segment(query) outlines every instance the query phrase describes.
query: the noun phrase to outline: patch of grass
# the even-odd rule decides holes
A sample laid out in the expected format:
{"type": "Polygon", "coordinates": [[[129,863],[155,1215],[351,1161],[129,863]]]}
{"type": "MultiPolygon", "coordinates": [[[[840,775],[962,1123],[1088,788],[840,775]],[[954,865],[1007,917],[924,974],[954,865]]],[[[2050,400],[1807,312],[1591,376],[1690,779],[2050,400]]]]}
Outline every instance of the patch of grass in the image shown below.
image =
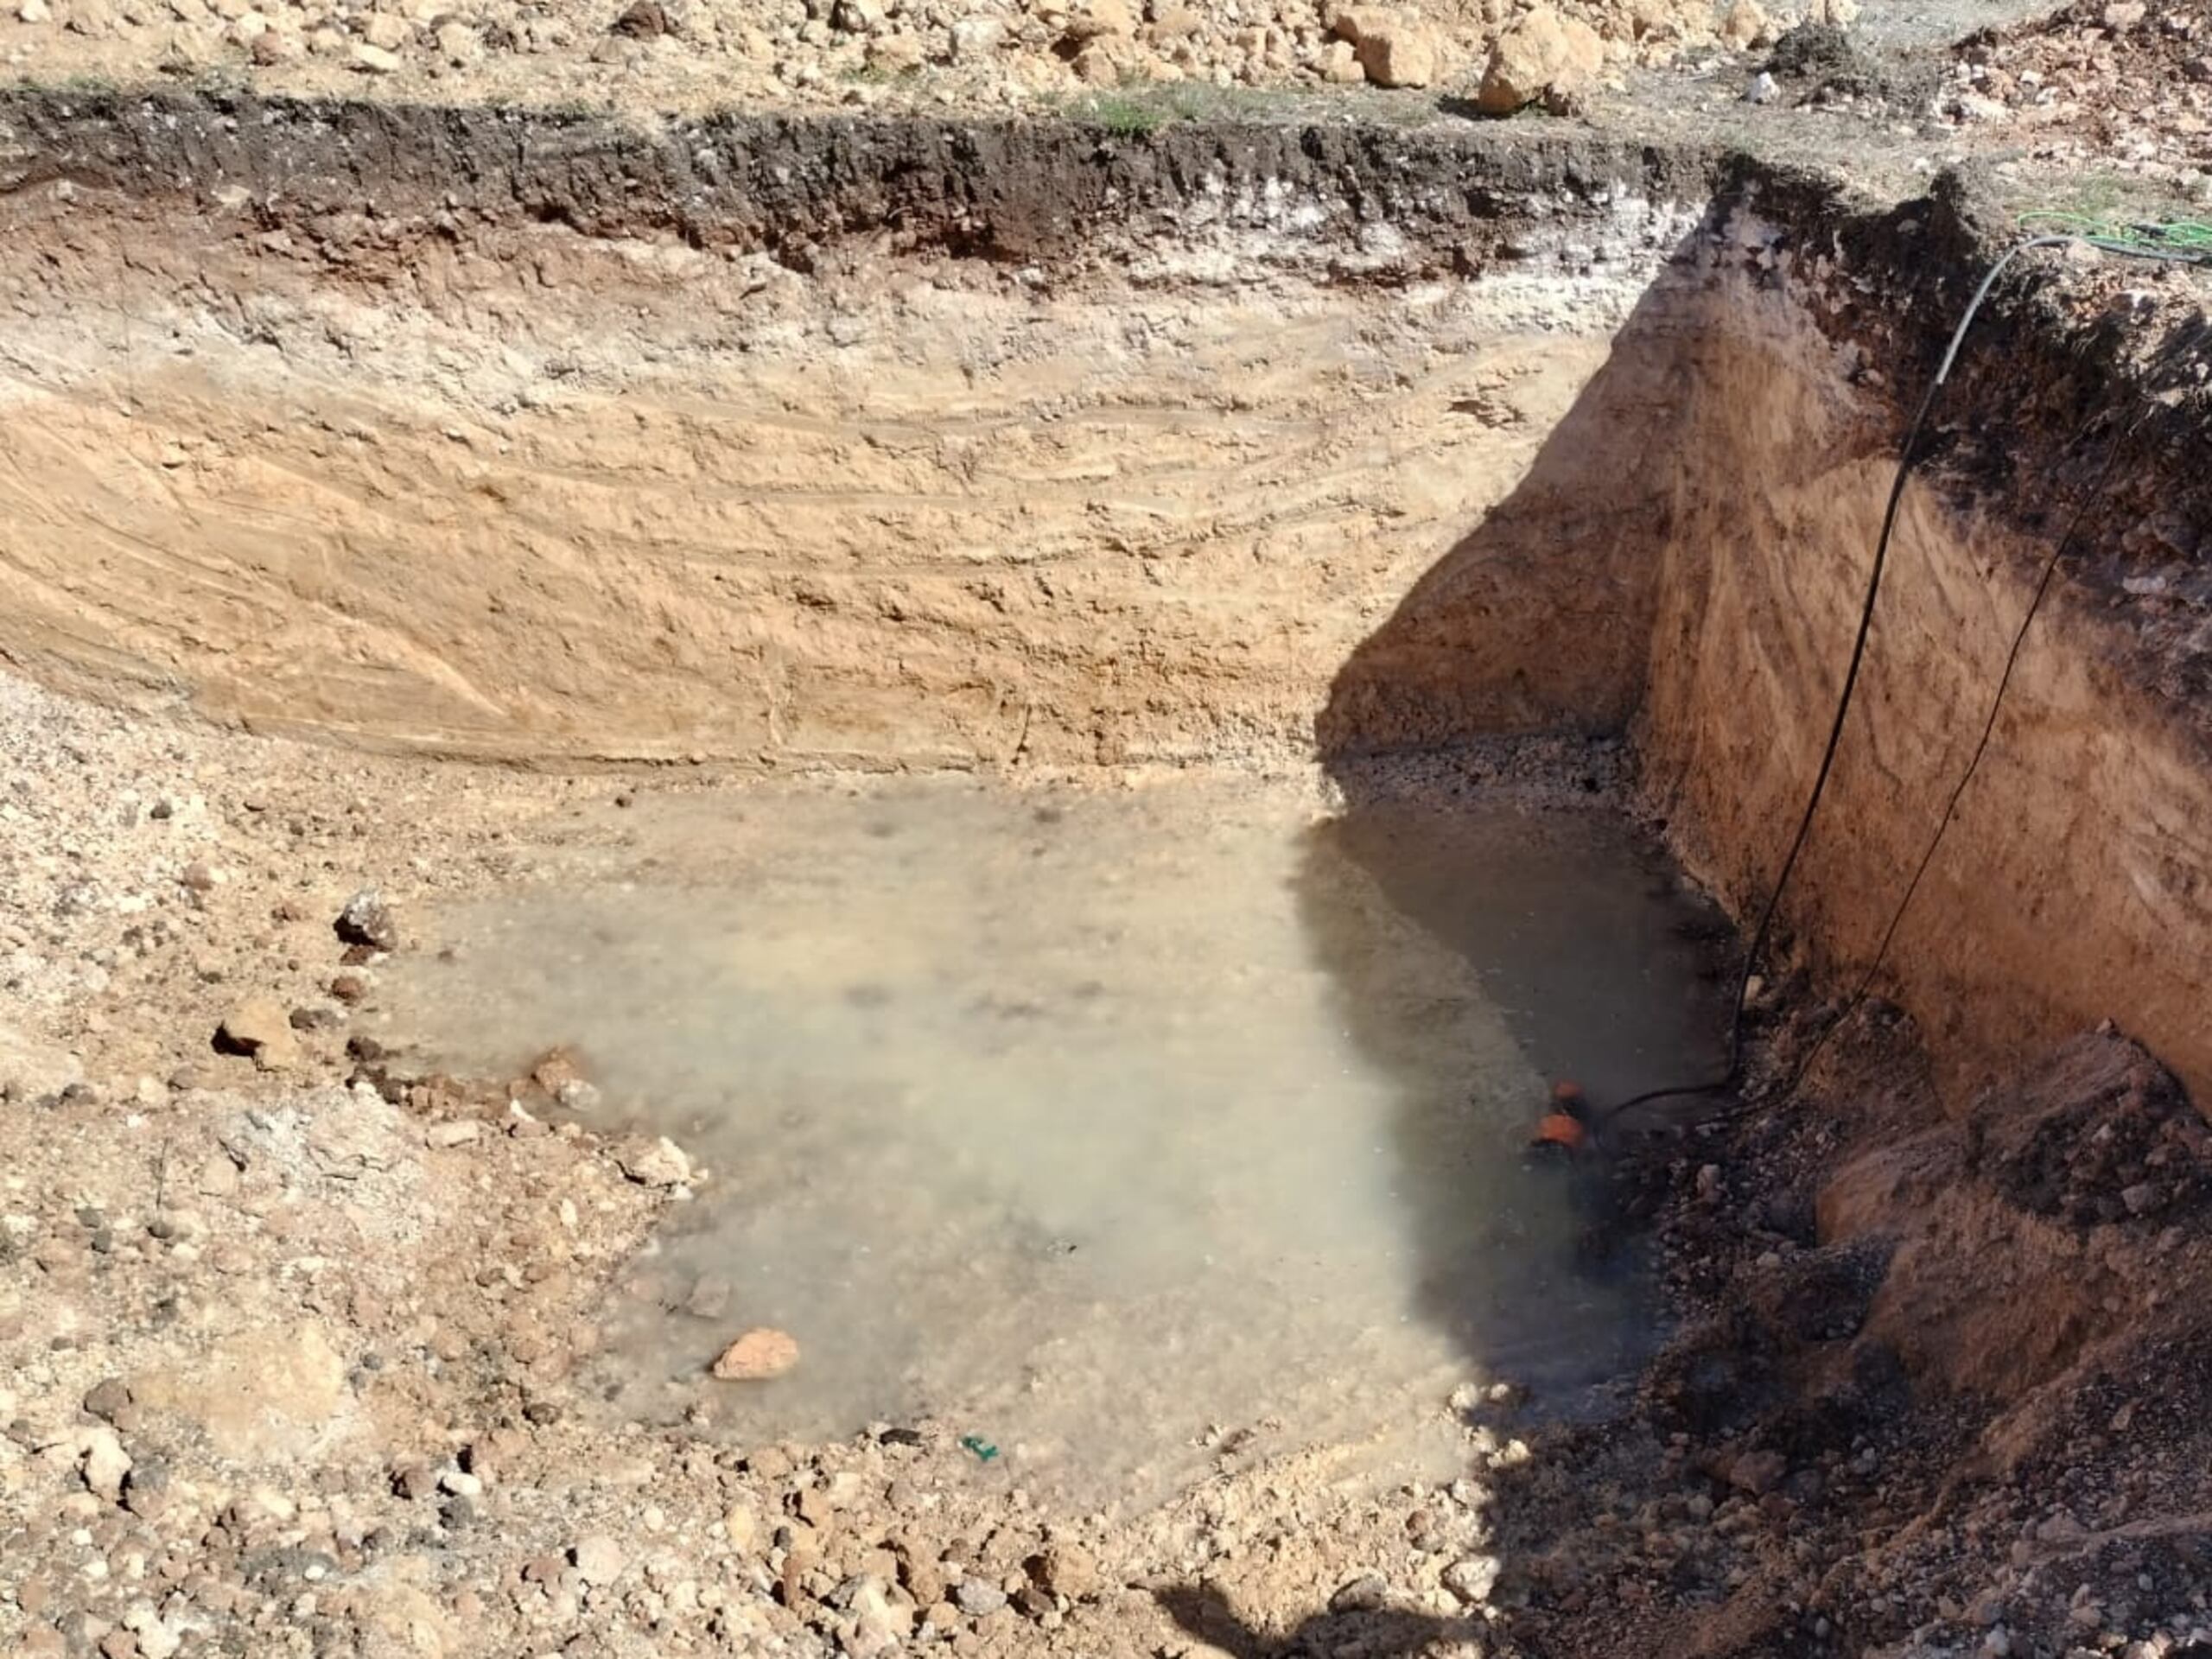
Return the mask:
{"type": "Polygon", "coordinates": [[[1152,132],[1175,118],[1175,112],[1152,99],[1118,93],[1094,95],[1087,105],[1071,112],[1116,134],[1135,135],[1152,132]]]}
{"type": "Polygon", "coordinates": [[[2181,220],[2202,221],[2212,217],[2204,206],[2166,182],[2114,173],[2091,172],[2076,176],[2058,186],[2039,180],[2034,188],[2015,184],[2001,192],[2005,207],[2028,232],[2108,227],[2120,232],[2135,224],[2157,224],[2181,220]]]}

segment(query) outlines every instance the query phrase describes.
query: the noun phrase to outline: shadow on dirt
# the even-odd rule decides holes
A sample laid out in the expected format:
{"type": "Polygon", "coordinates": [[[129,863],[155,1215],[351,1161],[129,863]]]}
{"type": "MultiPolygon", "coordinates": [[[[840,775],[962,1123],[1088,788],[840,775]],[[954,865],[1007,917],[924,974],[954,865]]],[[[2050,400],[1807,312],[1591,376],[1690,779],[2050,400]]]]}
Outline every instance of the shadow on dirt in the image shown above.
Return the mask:
{"type": "MultiPolygon", "coordinates": [[[[1296,893],[1313,957],[1332,972],[1346,1027],[1399,1084],[1393,1131],[1414,1264],[1414,1313],[1451,1335],[1476,1375],[1506,1377],[1531,1389],[1531,1407],[1504,1438],[1540,1420],[1575,1424],[1616,1419],[1661,1336],[1650,1265],[1602,1166],[1531,1163],[1524,1151],[1551,1077],[1575,1077],[1599,1103],[1712,1068],[1721,1042],[1732,930],[1713,906],[1686,888],[1656,844],[1614,816],[1529,791],[1482,791],[1521,770],[1510,756],[1469,747],[1533,737],[1596,759],[1586,792],[1604,796],[1608,753],[1642,696],[1675,474],[1671,459],[1699,378],[1698,238],[1681,248],[1615,338],[1610,359],[1545,440],[1521,484],[1432,567],[1338,671],[1316,735],[1347,808],[1311,834],[1296,893]],[[1470,1079],[1436,1075],[1437,1024],[1476,1018],[1500,1020],[1527,1062],[1528,1098],[1476,1096],[1470,1079]],[[1457,963],[1443,978],[1479,982],[1481,1007],[1460,1005],[1441,983],[1408,990],[1408,963],[1457,963]],[[1519,816],[1517,830],[1497,834],[1499,812],[1519,816]]],[[[1357,1655],[1362,1659],[1535,1651],[1482,1605],[1456,1615],[1415,1607],[1410,1585],[1395,1582],[1356,1605],[1323,1606],[1285,1633],[1245,1623],[1213,1583],[1166,1591],[1160,1602],[1181,1629],[1211,1650],[1235,1656],[1357,1655]]],[[[1532,1514],[1567,1471],[1477,1469],[1490,1510],[1472,1530],[1500,1554],[1531,1535],[1532,1514]]]]}
{"type": "Polygon", "coordinates": [[[1325,1656],[1355,1652],[1367,1659],[1393,1659],[1424,1652],[1438,1643],[1473,1643],[1485,1632],[1482,1622],[1410,1612],[1377,1611],[1320,1612],[1284,1636],[1268,1635],[1239,1620],[1219,1592],[1200,1587],[1180,1586],[1162,1593],[1159,1600],[1181,1630],[1231,1659],[1290,1659],[1290,1656],[1325,1656]]]}

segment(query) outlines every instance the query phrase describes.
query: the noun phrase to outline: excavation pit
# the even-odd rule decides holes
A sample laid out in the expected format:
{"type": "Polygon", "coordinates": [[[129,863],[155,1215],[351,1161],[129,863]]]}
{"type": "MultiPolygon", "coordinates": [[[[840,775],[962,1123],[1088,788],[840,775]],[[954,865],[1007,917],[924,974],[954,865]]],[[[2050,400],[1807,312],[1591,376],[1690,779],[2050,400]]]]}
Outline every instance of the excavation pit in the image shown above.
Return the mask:
{"type": "Polygon", "coordinates": [[[2183,1641],[2204,1455],[2148,1376],[2196,1374],[2204,1133],[2185,1091],[2210,1077],[2202,433],[2184,276],[2128,288],[2033,261],[1992,296],[1904,498],[1863,676],[1745,1027],[1744,1086],[1651,1121],[1610,1190],[1627,1225],[1601,1268],[1580,1256],[1575,1196],[1521,1158],[1552,1076],[1609,1099],[1716,1068],[1736,918],[1757,916],[1822,755],[1907,418],[1995,244],[1970,190],[1875,205],[1792,168],[1543,126],[1007,124],[724,117],[626,126],[563,114],[22,92],[7,101],[0,633],[9,714],[8,950],[0,1092],[16,1124],[3,1255],[41,1276],[0,1288],[0,1502],[66,1485],[41,1561],[129,1528],[267,1580],[268,1616],[364,1619],[360,1651],[550,1649],[582,1625],[860,1652],[892,1628],[1015,1652],[1893,1650],[2002,1604],[2059,1630],[2092,1580],[2183,1641]],[[798,1369],[767,1382],[709,1377],[718,1349],[753,1325],[797,1338],[798,1369]],[[2058,537],[2069,546],[1980,747],[2009,646],[2058,537]],[[1976,772],[1893,936],[1888,926],[1969,760],[1976,772]],[[554,1045],[573,1046],[597,1096],[529,1077],[554,1045]],[[2015,1513],[1999,1490],[2068,1492],[2066,1515],[2015,1513]],[[374,887],[392,930],[332,925],[374,887]],[[1855,1572],[1937,1587],[1854,1599],[1855,1572]],[[1875,997],[1833,1019],[1886,938],[1875,997]],[[1834,1027],[1802,1095],[1774,1086],[1834,1027]]]}

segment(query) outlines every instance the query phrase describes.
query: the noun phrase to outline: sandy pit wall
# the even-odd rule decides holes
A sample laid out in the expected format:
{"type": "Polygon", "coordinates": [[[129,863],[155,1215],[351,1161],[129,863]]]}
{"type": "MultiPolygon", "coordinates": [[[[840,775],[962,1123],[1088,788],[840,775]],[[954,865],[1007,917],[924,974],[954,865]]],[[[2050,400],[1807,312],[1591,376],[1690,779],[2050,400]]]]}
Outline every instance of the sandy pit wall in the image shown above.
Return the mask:
{"type": "Polygon", "coordinates": [[[542,762],[694,759],[750,765],[1094,763],[1305,753],[1332,674],[1456,534],[1508,495],[1690,221],[1704,175],[1685,159],[1475,134],[1177,126],[1140,138],[1071,127],[723,120],[634,131],[548,117],[322,106],[22,99],[6,112],[6,314],[0,334],[0,652],[44,679],[96,695],[184,702],[213,718],[380,747],[542,762]]]}
{"type": "MultiPolygon", "coordinates": [[[[2212,1081],[2212,774],[2203,667],[2212,515],[2204,481],[2203,289],[2133,269],[2008,287],[1984,318],[1933,423],[1926,475],[1905,498],[1855,706],[1784,917],[1827,986],[1856,984],[1980,735],[1993,692],[2045,556],[2089,502],[2021,656],[1985,759],[1888,953],[1878,987],[1915,1014],[1954,1083],[1968,1086],[2042,1045],[2107,1017],[2156,1050],[2202,1093],[2212,1081]]],[[[1335,752],[1611,720],[1625,701],[1648,792],[1687,860],[1746,915],[1765,899],[1827,741],[1909,408],[1994,248],[1947,197],[1868,219],[1799,188],[1726,198],[1654,284],[1514,495],[1473,529],[1347,663],[1319,726],[1335,752]]]]}

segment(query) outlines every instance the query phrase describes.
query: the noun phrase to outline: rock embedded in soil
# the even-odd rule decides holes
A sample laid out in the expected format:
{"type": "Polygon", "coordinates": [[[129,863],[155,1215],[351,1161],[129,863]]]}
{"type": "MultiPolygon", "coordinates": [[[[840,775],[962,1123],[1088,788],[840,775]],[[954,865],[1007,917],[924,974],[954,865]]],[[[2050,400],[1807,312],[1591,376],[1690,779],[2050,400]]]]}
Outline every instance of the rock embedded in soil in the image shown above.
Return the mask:
{"type": "Polygon", "coordinates": [[[224,1017],[218,1032],[218,1045],[233,1052],[249,1056],[264,1070],[283,1070],[297,1063],[301,1050],[285,1008],[276,998],[264,995],[248,998],[224,1017]]]}
{"type": "Polygon", "coordinates": [[[1445,1589],[1464,1604],[1471,1606],[1486,1604],[1494,1590],[1501,1573],[1501,1562],[1494,1556],[1484,1555],[1465,1558],[1447,1567],[1440,1578],[1445,1589]]]}
{"type": "Polygon", "coordinates": [[[578,1574],[588,1586],[608,1586],[620,1578],[627,1562],[618,1543],[604,1534],[594,1534],[577,1541],[570,1550],[571,1560],[578,1574]]]}
{"type": "Polygon", "coordinates": [[[114,1428],[103,1425],[86,1433],[83,1440],[85,1448],[83,1471],[84,1484],[95,1495],[111,1504],[121,1501],[125,1477],[131,1471],[131,1461],[114,1428]]]}
{"type": "Polygon", "coordinates": [[[639,1138],[614,1148],[613,1160],[629,1180],[659,1190],[685,1186],[693,1179],[690,1158],[671,1141],[664,1137],[650,1141],[639,1138]]]}
{"type": "Polygon", "coordinates": [[[747,1332],[727,1347],[714,1363],[710,1372],[716,1379],[741,1381],[765,1380],[783,1376],[797,1366],[801,1350],[794,1338],[781,1331],[763,1327],[747,1332]]]}
{"type": "Polygon", "coordinates": [[[93,1416],[111,1421],[132,1402],[128,1386],[120,1378],[110,1376],[96,1385],[85,1395],[82,1403],[84,1410],[93,1416]]]}
{"type": "Polygon", "coordinates": [[[391,952],[398,947],[400,937],[397,918],[378,888],[369,887],[356,893],[349,899],[334,924],[334,931],[342,943],[391,952]]]}
{"type": "Polygon", "coordinates": [[[954,1601],[961,1611],[972,1618],[985,1618],[1003,1609],[1008,1605],[1008,1598],[1001,1587],[985,1578],[968,1577],[953,1592],[954,1601]]]}
{"type": "Polygon", "coordinates": [[[1103,1580],[1096,1556],[1080,1545],[1064,1543],[1052,1545],[1036,1558],[1032,1567],[1033,1576],[1044,1590],[1071,1600],[1081,1600],[1096,1594],[1103,1580]]]}
{"type": "Polygon", "coordinates": [[[1378,1611],[1386,1604],[1389,1593],[1388,1581],[1380,1574],[1370,1573],[1363,1574],[1341,1586],[1332,1596],[1329,1602],[1330,1611],[1338,1613],[1378,1611]]]}

